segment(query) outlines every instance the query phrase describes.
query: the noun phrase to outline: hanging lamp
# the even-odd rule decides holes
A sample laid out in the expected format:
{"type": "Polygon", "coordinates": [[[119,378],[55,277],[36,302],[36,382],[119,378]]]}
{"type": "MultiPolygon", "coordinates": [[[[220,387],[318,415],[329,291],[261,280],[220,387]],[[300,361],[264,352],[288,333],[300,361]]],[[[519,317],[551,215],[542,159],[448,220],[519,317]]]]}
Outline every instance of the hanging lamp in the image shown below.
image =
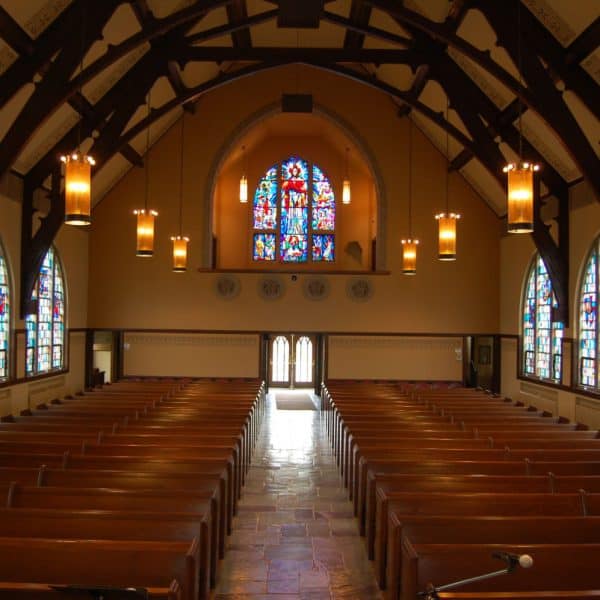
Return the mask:
{"type": "MultiPolygon", "coordinates": [[[[452,261],[456,260],[456,240],[457,222],[461,217],[459,213],[450,212],[449,207],[449,180],[450,166],[449,143],[449,133],[447,126],[446,131],[446,157],[445,198],[446,210],[434,216],[438,222],[438,258],[442,261],[452,261]]],[[[448,118],[449,112],[449,99],[447,95],[446,110],[446,123],[449,124],[448,118]]]]}
{"type": "Polygon", "coordinates": [[[155,218],[159,213],[152,209],[148,209],[149,181],[149,165],[150,127],[151,95],[149,90],[147,98],[147,106],[148,124],[146,138],[145,173],[145,200],[143,209],[138,209],[133,211],[137,218],[137,233],[136,256],[141,257],[153,257],[154,241],[155,218]]]}
{"type": "Polygon", "coordinates": [[[408,190],[408,226],[409,234],[408,238],[401,240],[402,246],[402,257],[403,261],[402,272],[406,275],[416,275],[416,270],[417,250],[420,241],[412,236],[412,129],[413,125],[409,117],[409,153],[408,190]]]}
{"type": "Polygon", "coordinates": [[[179,273],[187,271],[188,248],[189,238],[182,235],[183,197],[184,147],[184,128],[185,110],[181,118],[181,127],[180,136],[181,140],[180,163],[179,194],[179,234],[170,238],[173,244],[172,253],[173,271],[179,273]]]}
{"type": "MultiPolygon", "coordinates": [[[[531,233],[534,229],[534,174],[540,167],[530,161],[523,160],[522,127],[522,103],[520,90],[518,100],[519,160],[506,165],[503,170],[507,175],[508,233],[531,233]]],[[[517,53],[519,77],[519,85],[522,89],[521,33],[521,21],[520,0],[517,3],[517,53]]]]}
{"type": "Polygon", "coordinates": [[[248,203],[248,188],[247,171],[246,148],[245,146],[242,146],[243,159],[244,163],[244,169],[241,179],[240,177],[239,195],[239,199],[240,203],[248,203]]]}
{"type": "MultiPolygon", "coordinates": [[[[81,152],[81,128],[82,119],[81,114],[78,125],[78,139],[77,150],[70,154],[61,156],[60,160],[65,166],[65,215],[64,220],[65,224],[77,226],[85,226],[91,224],[91,168],[95,163],[93,157],[81,152]]],[[[85,3],[82,3],[81,43],[80,74],[83,70],[83,60],[85,49],[85,3]]],[[[81,87],[78,92],[81,96],[81,87]]]]}
{"type": "Polygon", "coordinates": [[[345,164],[344,177],[342,187],[342,203],[345,205],[349,205],[351,202],[351,183],[349,178],[348,165],[348,157],[349,149],[350,148],[346,147],[345,152],[345,164]]]}

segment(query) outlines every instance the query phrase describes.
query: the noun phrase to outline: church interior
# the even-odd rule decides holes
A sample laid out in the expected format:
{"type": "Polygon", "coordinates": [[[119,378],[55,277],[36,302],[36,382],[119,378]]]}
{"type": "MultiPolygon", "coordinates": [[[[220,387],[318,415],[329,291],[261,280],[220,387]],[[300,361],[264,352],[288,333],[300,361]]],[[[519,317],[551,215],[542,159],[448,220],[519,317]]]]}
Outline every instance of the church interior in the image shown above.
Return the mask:
{"type": "Polygon", "coordinates": [[[7,499],[0,515],[0,598],[146,598],[234,600],[600,598],[600,322],[600,2],[590,0],[0,0],[0,486],[7,499]]]}

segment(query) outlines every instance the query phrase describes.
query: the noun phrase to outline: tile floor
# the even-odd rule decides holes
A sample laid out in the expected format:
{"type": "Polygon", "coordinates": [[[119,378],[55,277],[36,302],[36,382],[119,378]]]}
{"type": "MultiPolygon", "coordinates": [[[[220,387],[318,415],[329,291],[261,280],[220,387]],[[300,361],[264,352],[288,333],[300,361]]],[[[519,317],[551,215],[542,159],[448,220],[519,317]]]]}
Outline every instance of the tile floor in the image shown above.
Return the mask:
{"type": "Polygon", "coordinates": [[[276,410],[272,392],[268,402],[268,409],[234,526],[233,534],[228,540],[227,554],[221,565],[218,585],[212,596],[214,600],[350,600],[380,600],[382,596],[376,585],[371,565],[366,556],[363,540],[358,534],[356,522],[352,515],[352,508],[335,466],[331,450],[317,411],[276,410]]]}

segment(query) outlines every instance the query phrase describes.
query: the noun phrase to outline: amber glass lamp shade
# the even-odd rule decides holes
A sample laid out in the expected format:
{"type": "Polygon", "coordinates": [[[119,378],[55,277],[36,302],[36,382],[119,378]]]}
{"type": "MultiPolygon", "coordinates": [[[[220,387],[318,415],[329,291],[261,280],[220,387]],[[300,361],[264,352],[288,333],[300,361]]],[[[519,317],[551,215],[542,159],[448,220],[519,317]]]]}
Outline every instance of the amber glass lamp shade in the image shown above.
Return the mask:
{"type": "Polygon", "coordinates": [[[345,177],[343,181],[342,190],[342,203],[345,205],[349,205],[351,202],[351,184],[349,178],[345,177]]]}
{"type": "Polygon", "coordinates": [[[137,235],[136,256],[141,257],[151,257],[153,254],[155,217],[158,215],[157,211],[145,209],[134,210],[134,214],[137,215],[137,235]]]}
{"type": "Polygon", "coordinates": [[[246,175],[243,175],[240,180],[239,197],[240,203],[248,203],[248,183],[246,175]]]}
{"type": "Polygon", "coordinates": [[[534,172],[539,170],[539,165],[526,162],[508,164],[503,170],[508,175],[508,232],[515,233],[529,233],[533,231],[534,179],[534,172]]]}
{"type": "Polygon", "coordinates": [[[457,239],[456,230],[457,221],[462,215],[454,213],[438,213],[435,217],[438,221],[439,230],[438,233],[439,244],[438,259],[444,261],[451,261],[456,260],[456,241],[457,239]]]}
{"type": "Polygon", "coordinates": [[[173,272],[185,272],[187,269],[187,260],[189,237],[175,236],[171,238],[173,245],[173,272]]]}
{"type": "Polygon", "coordinates": [[[91,156],[78,154],[61,156],[61,160],[65,165],[65,217],[64,222],[71,225],[82,226],[89,225],[91,221],[91,166],[95,164],[94,160],[91,156]]]}
{"type": "Polygon", "coordinates": [[[403,261],[402,273],[408,275],[412,275],[416,274],[417,248],[420,240],[415,239],[404,239],[401,241],[403,251],[402,255],[403,261]]]}

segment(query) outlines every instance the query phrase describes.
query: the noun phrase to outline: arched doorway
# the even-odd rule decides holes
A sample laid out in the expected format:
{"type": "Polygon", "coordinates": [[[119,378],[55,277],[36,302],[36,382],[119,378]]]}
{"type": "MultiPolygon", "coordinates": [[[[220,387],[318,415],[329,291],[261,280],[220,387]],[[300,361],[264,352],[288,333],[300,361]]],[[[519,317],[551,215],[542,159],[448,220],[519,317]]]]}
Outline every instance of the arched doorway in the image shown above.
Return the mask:
{"type": "Polygon", "coordinates": [[[315,386],[315,339],[311,335],[290,333],[271,335],[269,339],[269,385],[277,387],[288,387],[292,389],[301,387],[310,388],[315,386]]]}

